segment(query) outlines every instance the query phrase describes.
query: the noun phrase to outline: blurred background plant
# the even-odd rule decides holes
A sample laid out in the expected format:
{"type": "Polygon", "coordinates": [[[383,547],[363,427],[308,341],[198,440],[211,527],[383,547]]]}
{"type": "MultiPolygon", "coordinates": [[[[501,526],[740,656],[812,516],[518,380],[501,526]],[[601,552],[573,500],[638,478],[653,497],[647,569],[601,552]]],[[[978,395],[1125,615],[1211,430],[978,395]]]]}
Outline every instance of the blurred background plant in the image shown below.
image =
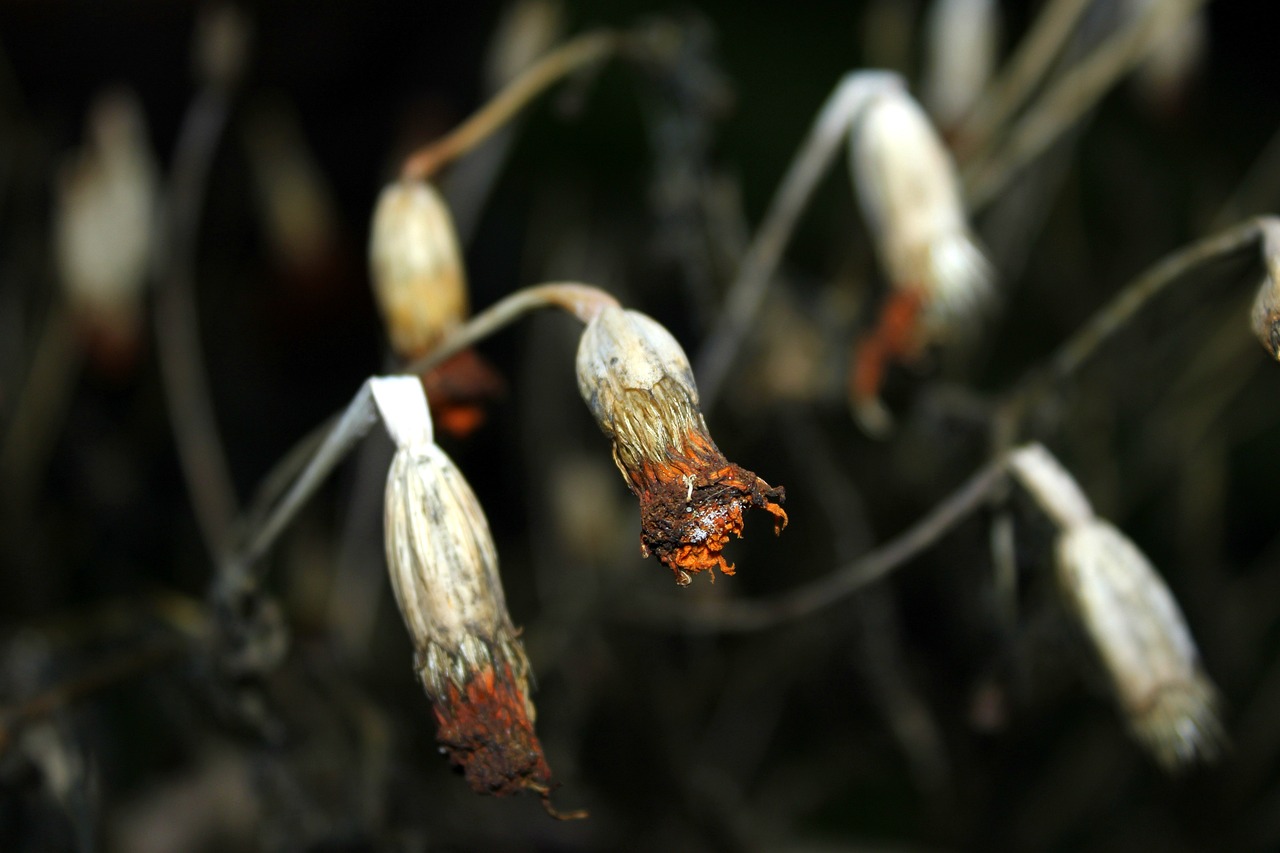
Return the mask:
{"type": "Polygon", "coordinates": [[[1280,77],[1262,8],[1211,3],[1165,34],[1143,2],[964,2],[966,20],[999,11],[995,55],[972,57],[998,74],[971,109],[935,75],[957,57],[937,46],[943,4],[892,0],[802,4],[705,1],[679,13],[641,2],[269,4],[230,20],[182,4],[12,3],[0,7],[0,849],[279,850],[482,848],[1270,849],[1280,845],[1280,556],[1271,498],[1280,464],[1280,372],[1247,331],[1260,265],[1251,251],[1195,267],[1008,427],[998,406],[1129,281],[1178,248],[1280,205],[1280,77]],[[391,362],[363,258],[377,196],[409,151],[455,127],[547,44],[598,25],[630,27],[668,14],[662,62],[608,61],[563,83],[438,180],[460,229],[472,310],[541,280],[587,280],[665,324],[697,362],[758,223],[825,98],[849,69],[878,66],[903,73],[955,150],[974,230],[995,269],[995,303],[974,341],[886,368],[881,391],[897,427],[884,441],[865,437],[848,414],[848,356],[889,290],[842,161],[818,184],[706,419],[726,455],[787,489],[788,531],[729,545],[737,576],[676,589],[665,569],[639,555],[637,512],[573,380],[576,321],[541,314],[478,347],[506,389],[467,439],[441,438],[489,515],[511,611],[537,679],[538,732],[558,783],[557,805],[591,811],[587,822],[549,822],[536,800],[476,798],[443,760],[386,575],[380,506],[392,445],[377,429],[278,542],[253,613],[226,612],[206,595],[238,515],[277,460],[391,362]],[[1217,762],[1170,778],[1130,738],[1053,578],[1055,532],[1015,493],[995,499],[891,576],[804,618],[727,634],[706,616],[726,601],[767,598],[824,578],[915,523],[1001,448],[1029,438],[1049,444],[1099,512],[1140,547],[1174,592],[1219,692],[1230,750],[1217,762]],[[95,163],[111,252],[98,269],[72,254],[68,210],[85,210],[95,163]],[[111,274],[121,324],[87,327],[73,279],[111,274]],[[252,628],[230,654],[226,620],[252,628]],[[1080,94],[1104,78],[1096,106],[1080,94]]]}

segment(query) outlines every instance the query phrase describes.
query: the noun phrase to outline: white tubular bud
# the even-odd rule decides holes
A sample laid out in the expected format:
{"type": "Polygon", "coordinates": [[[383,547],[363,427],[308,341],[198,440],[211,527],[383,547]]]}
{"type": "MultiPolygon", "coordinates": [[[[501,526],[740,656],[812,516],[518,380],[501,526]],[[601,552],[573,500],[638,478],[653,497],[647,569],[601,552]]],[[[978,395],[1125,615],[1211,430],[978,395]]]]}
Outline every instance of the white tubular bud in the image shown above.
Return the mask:
{"type": "Polygon", "coordinates": [[[868,104],[850,136],[850,159],[856,192],[883,268],[896,289],[919,293],[923,304],[925,338],[943,338],[966,328],[992,295],[992,269],[970,233],[963,207],[954,163],[920,106],[906,92],[886,92],[868,104]]]}
{"type": "Polygon", "coordinates": [[[1074,478],[1042,444],[1034,443],[1020,448],[1010,455],[1009,464],[1012,473],[1029,493],[1041,509],[1059,528],[1066,529],[1089,522],[1095,517],[1092,506],[1074,478]]]}
{"type": "Polygon", "coordinates": [[[1210,760],[1217,756],[1224,737],[1216,713],[1217,692],[1200,667],[1198,651],[1173,596],[1148,560],[1129,539],[1108,522],[1098,519],[1069,528],[1060,537],[1057,548],[1058,581],[1098,653],[1133,734],[1162,766],[1171,771],[1199,759],[1210,760]]]}
{"type": "Polygon", "coordinates": [[[484,513],[463,475],[436,444],[422,442],[401,447],[396,453],[387,480],[385,518],[387,559],[396,601],[415,645],[417,670],[436,713],[439,741],[476,792],[503,795],[527,789],[546,795],[551,775],[533,728],[535,711],[528,697],[529,664],[506,607],[493,542],[484,513]]]}
{"type": "Polygon", "coordinates": [[[925,28],[925,64],[922,87],[922,98],[929,111],[942,127],[951,128],[963,119],[985,87],[992,74],[999,50],[1000,30],[1000,10],[996,0],[934,0],[928,12],[925,28]]]}
{"type": "Polygon", "coordinates": [[[149,146],[142,108],[133,93],[115,90],[98,98],[90,110],[86,145],[62,172],[57,200],[55,228],[56,262],[72,314],[94,347],[108,356],[130,357],[139,342],[144,289],[156,221],[157,170],[149,146]]]}
{"type": "Polygon", "coordinates": [[[372,286],[394,350],[402,358],[409,361],[428,352],[447,332],[462,322],[469,310],[465,275],[454,225],[444,201],[432,186],[418,181],[400,181],[385,187],[375,208],[370,243],[372,286]]]}
{"type": "Polygon", "coordinates": [[[734,571],[721,554],[731,536],[741,536],[745,506],[762,507],[775,516],[775,533],[786,525],[786,515],[779,504],[785,495],[752,473],[728,462],[711,438],[698,405],[698,395],[687,356],[668,331],[646,315],[608,305],[586,325],[577,354],[578,390],[604,433],[612,440],[614,461],[640,502],[642,552],[655,555],[672,570],[681,586],[689,583],[691,574],[715,568],[732,575],[734,571]]]}

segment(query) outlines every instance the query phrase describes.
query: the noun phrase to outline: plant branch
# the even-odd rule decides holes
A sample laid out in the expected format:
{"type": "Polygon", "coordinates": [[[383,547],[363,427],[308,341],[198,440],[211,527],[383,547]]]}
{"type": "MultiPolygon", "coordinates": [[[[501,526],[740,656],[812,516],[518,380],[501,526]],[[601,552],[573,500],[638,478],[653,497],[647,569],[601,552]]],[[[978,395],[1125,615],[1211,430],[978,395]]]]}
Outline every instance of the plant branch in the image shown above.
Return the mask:
{"type": "Polygon", "coordinates": [[[1177,14],[1160,14],[1164,4],[1155,3],[1110,39],[1098,47],[1073,68],[1030,109],[1012,130],[1007,141],[983,159],[971,161],[961,174],[970,210],[980,209],[993,200],[1016,175],[1046,150],[1087,112],[1126,74],[1139,64],[1163,38],[1180,25],[1208,0],[1182,0],[1177,14]]]}
{"type": "Polygon", "coordinates": [[[1038,16],[1031,30],[1023,39],[1000,75],[990,85],[957,134],[955,153],[958,161],[982,160],[989,152],[990,145],[1008,119],[1016,113],[1043,79],[1092,0],[1050,0],[1038,16]]]}
{"type": "Polygon", "coordinates": [[[472,149],[512,119],[516,113],[556,82],[584,67],[602,61],[618,50],[623,41],[622,37],[610,30],[600,30],[581,35],[552,50],[531,66],[471,117],[447,135],[421,148],[407,157],[402,167],[401,176],[407,180],[428,180],[443,167],[472,149]]]}
{"type": "Polygon", "coordinates": [[[1072,376],[1118,331],[1122,328],[1153,299],[1200,267],[1212,261],[1223,260],[1249,250],[1260,250],[1267,266],[1280,261],[1280,217],[1257,217],[1195,242],[1167,256],[1125,286],[1119,293],[1055,351],[1046,366],[1018,385],[1006,398],[999,417],[1006,436],[1005,447],[1015,440],[1018,427],[1025,416],[1059,384],[1072,376]]]}

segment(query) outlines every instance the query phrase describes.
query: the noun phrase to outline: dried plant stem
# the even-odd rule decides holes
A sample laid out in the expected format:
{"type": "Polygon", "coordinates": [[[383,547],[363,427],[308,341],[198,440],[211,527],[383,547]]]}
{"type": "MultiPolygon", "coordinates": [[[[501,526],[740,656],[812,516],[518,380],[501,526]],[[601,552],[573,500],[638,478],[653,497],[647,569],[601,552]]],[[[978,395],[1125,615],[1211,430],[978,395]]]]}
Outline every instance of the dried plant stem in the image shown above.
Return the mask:
{"type": "Polygon", "coordinates": [[[516,113],[553,84],[578,70],[607,58],[616,51],[623,42],[622,36],[612,31],[600,30],[581,35],[552,50],[530,67],[464,123],[448,134],[413,153],[404,162],[400,175],[407,180],[427,180],[447,164],[472,149],[512,119],[516,113]]]}
{"type": "Polygon", "coordinates": [[[980,160],[972,160],[961,174],[970,210],[978,210],[994,199],[1013,177],[1042,153],[1101,99],[1110,88],[1144,59],[1163,37],[1180,25],[1208,0],[1180,0],[1179,15],[1161,15],[1163,4],[1151,4],[1146,13],[1135,19],[1092,52],[1048,90],[1014,127],[1005,143],[980,160]]]}
{"type": "Polygon", "coordinates": [[[673,608],[654,603],[624,616],[649,624],[664,624],[693,632],[744,633],[764,630],[807,617],[833,605],[891,573],[931,546],[963,520],[986,503],[987,499],[1006,482],[1006,464],[1003,458],[983,467],[915,524],[897,537],[815,581],[771,598],[749,601],[726,601],[713,606],[673,608]]]}
{"type": "Polygon", "coordinates": [[[954,146],[957,159],[962,163],[984,158],[1002,126],[1024,105],[1027,99],[1041,82],[1092,0],[1050,0],[1038,16],[1029,33],[1025,36],[1001,73],[991,84],[960,129],[954,146]]]}
{"type": "Polygon", "coordinates": [[[161,375],[180,460],[202,536],[215,563],[226,546],[232,521],[237,514],[237,502],[213,411],[202,354],[194,274],[197,237],[213,159],[227,122],[230,104],[229,93],[215,84],[202,90],[187,112],[177,143],[167,202],[167,224],[155,299],[155,324],[161,375]]]}
{"type": "Polygon", "coordinates": [[[727,292],[723,308],[696,360],[696,372],[703,409],[707,413],[714,408],[733,362],[758,312],[767,289],[793,231],[818,182],[825,173],[864,106],[877,94],[903,87],[902,79],[892,72],[865,71],[846,74],[825,102],[778,188],[767,212],[740,265],[737,276],[727,292]]]}
{"type": "Polygon", "coordinates": [[[106,688],[176,659],[186,651],[184,641],[172,638],[117,657],[77,677],[55,685],[13,705],[0,708],[0,757],[6,752],[16,734],[22,726],[47,716],[68,705],[84,699],[106,688]]]}
{"type": "Polygon", "coordinates": [[[575,283],[551,283],[524,288],[513,293],[474,316],[444,339],[434,350],[406,367],[402,372],[421,375],[462,351],[532,311],[550,307],[559,308],[571,314],[584,323],[590,322],[604,307],[619,305],[611,294],[592,286],[575,283]]]}
{"type": "Polygon", "coordinates": [[[82,356],[74,341],[71,319],[65,306],[55,299],[42,326],[27,376],[14,402],[12,414],[0,453],[0,481],[5,484],[3,498],[5,510],[14,510],[23,505],[35,506],[33,493],[64,423],[82,356]]]}
{"type": "Polygon", "coordinates": [[[1057,349],[1044,368],[1022,383],[1007,397],[997,422],[997,430],[1002,436],[996,445],[1006,447],[1015,441],[1021,422],[1029,412],[1062,382],[1074,374],[1096,351],[1154,298],[1204,264],[1252,250],[1260,250],[1265,264],[1280,263],[1280,217],[1258,217],[1191,244],[1166,257],[1128,284],[1081,328],[1057,349]]]}
{"type": "MultiPolygon", "coordinates": [[[[254,564],[262,557],[328,475],[379,419],[369,382],[364,383],[344,412],[312,432],[289,451],[265,478],[261,496],[255,500],[255,512],[244,522],[242,540],[223,558],[220,581],[226,591],[235,589],[252,578],[254,564]],[[277,502],[274,498],[284,492],[277,502]]],[[[533,310],[552,306],[567,311],[586,324],[605,306],[619,304],[611,295],[597,288],[577,283],[555,283],[526,288],[515,292],[474,317],[443,341],[438,348],[406,369],[404,373],[421,374],[533,310]]]]}

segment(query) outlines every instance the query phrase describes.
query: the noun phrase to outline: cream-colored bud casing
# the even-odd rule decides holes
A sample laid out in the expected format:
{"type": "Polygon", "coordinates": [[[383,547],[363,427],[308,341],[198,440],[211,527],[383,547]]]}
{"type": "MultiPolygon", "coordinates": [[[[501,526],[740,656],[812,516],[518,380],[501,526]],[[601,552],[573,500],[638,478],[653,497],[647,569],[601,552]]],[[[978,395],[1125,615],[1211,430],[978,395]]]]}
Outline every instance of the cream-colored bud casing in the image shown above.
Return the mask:
{"type": "Polygon", "coordinates": [[[425,182],[402,180],[385,187],[377,203],[372,225],[369,251],[373,288],[394,351],[407,361],[427,353],[446,333],[462,322],[469,310],[466,279],[454,224],[445,202],[434,188],[425,182]]]}
{"type": "Polygon", "coordinates": [[[1064,530],[1057,545],[1058,581],[1096,649],[1132,731],[1162,765],[1171,770],[1200,758],[1211,759],[1217,754],[1223,737],[1216,713],[1217,693],[1201,669],[1198,651],[1173,595],[1142,552],[1115,527],[1100,518],[1064,530]]]}
{"type": "Polygon", "coordinates": [[[991,297],[992,270],[969,230],[953,160],[921,107],[905,92],[885,92],[868,104],[850,136],[850,162],[858,198],[880,261],[894,288],[921,292],[927,334],[938,339],[961,330],[991,297]]]}

